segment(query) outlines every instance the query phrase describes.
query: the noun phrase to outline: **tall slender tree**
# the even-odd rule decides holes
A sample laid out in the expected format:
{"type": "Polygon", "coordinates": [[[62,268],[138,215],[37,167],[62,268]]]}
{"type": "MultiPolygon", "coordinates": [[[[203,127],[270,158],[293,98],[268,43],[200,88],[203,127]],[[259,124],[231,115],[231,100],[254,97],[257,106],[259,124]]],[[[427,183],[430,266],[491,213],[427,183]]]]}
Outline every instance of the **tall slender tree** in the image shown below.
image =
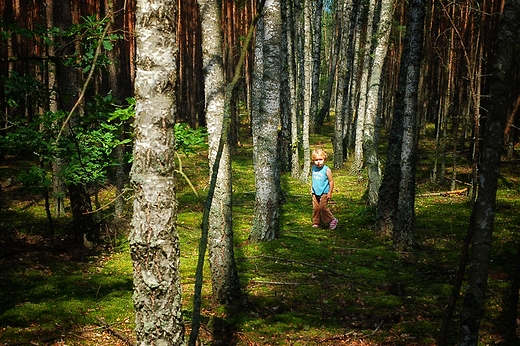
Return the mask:
{"type": "Polygon", "coordinates": [[[229,305],[236,301],[240,294],[238,274],[235,262],[233,246],[232,211],[231,157],[229,139],[229,126],[230,118],[229,109],[225,110],[225,78],[222,54],[222,34],[220,28],[220,18],[221,9],[217,0],[198,0],[200,7],[202,30],[203,64],[204,65],[206,114],[208,132],[210,176],[216,175],[215,186],[210,205],[208,234],[209,256],[213,293],[213,299],[220,304],[229,305]]]}
{"type": "Polygon", "coordinates": [[[288,19],[290,14],[289,11],[289,5],[287,0],[281,0],[282,32],[281,54],[282,61],[280,100],[281,127],[279,135],[280,149],[279,153],[280,171],[285,172],[291,171],[292,157],[292,146],[293,142],[292,135],[292,119],[293,101],[291,98],[291,87],[292,77],[291,79],[292,66],[290,66],[289,47],[292,47],[290,33],[292,29],[290,27],[291,23],[288,19]]]}
{"type": "MultiPolygon", "coordinates": [[[[86,186],[81,182],[67,182],[67,186],[73,218],[75,236],[77,241],[97,242],[99,236],[98,232],[99,230],[93,218],[91,198],[86,186]]],[[[57,80],[59,100],[59,108],[70,113],[68,123],[73,127],[78,121],[81,111],[77,111],[76,103],[79,101],[81,77],[77,68],[66,64],[62,61],[57,67],[57,80]]],[[[60,0],[54,3],[54,19],[60,18],[56,23],[59,28],[63,30],[69,29],[74,22],[73,18],[75,15],[74,3],[70,0],[60,0]]],[[[78,50],[71,42],[62,41],[63,48],[62,55],[74,54],[78,50]]],[[[82,153],[78,150],[71,154],[77,156],[79,161],[81,162],[82,153]]],[[[66,127],[68,135],[75,141],[75,134],[68,131],[69,127],[66,127]]],[[[62,157],[62,161],[67,160],[62,157]]]]}
{"type": "Polygon", "coordinates": [[[359,174],[363,167],[363,135],[366,113],[369,79],[371,72],[372,36],[374,28],[374,24],[375,12],[377,8],[376,4],[376,0],[363,3],[364,8],[363,13],[365,13],[363,26],[364,30],[358,39],[359,43],[357,66],[358,73],[357,92],[357,107],[355,122],[355,132],[354,155],[352,167],[353,172],[359,174]]]}
{"type": "Polygon", "coordinates": [[[252,118],[253,141],[254,151],[253,156],[255,175],[255,185],[256,189],[254,215],[250,237],[251,241],[268,241],[277,237],[279,229],[279,215],[280,181],[278,162],[278,129],[280,122],[280,90],[281,78],[280,74],[281,42],[281,13],[280,0],[266,0],[257,26],[255,46],[255,54],[252,95],[253,99],[252,118]]]}
{"type": "Polygon", "coordinates": [[[364,162],[368,173],[368,182],[367,201],[369,205],[376,206],[378,198],[378,192],[381,183],[380,162],[378,154],[379,136],[380,108],[380,97],[382,85],[381,79],[385,60],[387,53],[389,40],[392,27],[393,16],[395,4],[395,0],[382,0],[380,6],[381,10],[379,15],[375,43],[371,54],[370,62],[366,69],[370,71],[368,81],[365,114],[362,132],[364,162]]]}
{"type": "Polygon", "coordinates": [[[520,42],[520,0],[508,0],[505,4],[497,36],[496,49],[493,58],[493,66],[490,84],[490,96],[488,101],[486,123],[478,181],[479,182],[477,199],[473,206],[469,227],[473,233],[471,249],[468,284],[461,311],[459,335],[459,345],[464,346],[478,345],[478,339],[481,321],[483,317],[489,267],[490,263],[492,239],[496,209],[496,196],[498,183],[500,162],[503,149],[503,135],[508,111],[512,108],[514,100],[510,87],[513,83],[514,70],[518,57],[518,46],[520,42]]]}
{"type": "Polygon", "coordinates": [[[319,121],[318,116],[320,77],[321,64],[322,34],[323,1],[324,0],[315,0],[310,2],[311,8],[311,23],[312,61],[312,71],[311,78],[309,81],[311,85],[310,104],[310,128],[311,132],[315,132],[320,124],[319,121]]]}
{"type": "Polygon", "coordinates": [[[177,204],[175,192],[174,167],[174,139],[175,89],[177,61],[176,20],[177,4],[176,0],[137,0],[136,8],[137,68],[135,82],[136,108],[135,128],[134,161],[131,172],[131,179],[135,194],[130,242],[130,249],[133,265],[134,299],[137,345],[184,345],[184,329],[181,306],[182,299],[179,268],[180,262],[179,238],[176,228],[177,204]]]}
{"type": "Polygon", "coordinates": [[[301,11],[297,10],[300,8],[298,2],[286,1],[287,5],[287,51],[287,66],[289,81],[289,88],[291,104],[290,106],[291,118],[291,147],[292,151],[291,160],[291,176],[298,179],[301,175],[300,158],[300,147],[302,143],[300,141],[300,130],[301,118],[299,115],[300,105],[299,98],[301,87],[299,76],[299,65],[297,62],[297,58],[299,50],[299,42],[297,32],[299,28],[297,19],[301,11]]]}
{"type": "Polygon", "coordinates": [[[399,84],[396,97],[396,105],[389,140],[387,163],[385,167],[384,175],[379,194],[379,200],[377,208],[377,231],[383,234],[393,234],[394,246],[397,250],[403,250],[414,245],[414,235],[413,231],[414,219],[415,178],[416,135],[417,100],[423,37],[424,15],[424,0],[415,0],[410,3],[408,23],[399,77],[399,84]]]}
{"type": "Polygon", "coordinates": [[[344,4],[342,14],[342,38],[337,77],[337,85],[335,109],[335,125],[333,145],[334,149],[334,164],[335,168],[342,168],[344,160],[348,158],[348,146],[352,129],[352,122],[353,112],[352,101],[353,99],[352,86],[355,82],[354,61],[356,54],[354,53],[355,35],[355,29],[359,20],[359,14],[361,7],[361,1],[355,0],[344,0],[344,4]]]}
{"type": "Polygon", "coordinates": [[[302,68],[301,69],[302,72],[299,79],[302,87],[302,96],[303,100],[302,111],[302,135],[303,167],[300,177],[301,182],[308,182],[311,164],[310,157],[310,142],[311,118],[312,82],[312,69],[313,65],[312,58],[312,0],[303,0],[303,25],[300,40],[302,40],[302,55],[300,56],[302,68]]]}

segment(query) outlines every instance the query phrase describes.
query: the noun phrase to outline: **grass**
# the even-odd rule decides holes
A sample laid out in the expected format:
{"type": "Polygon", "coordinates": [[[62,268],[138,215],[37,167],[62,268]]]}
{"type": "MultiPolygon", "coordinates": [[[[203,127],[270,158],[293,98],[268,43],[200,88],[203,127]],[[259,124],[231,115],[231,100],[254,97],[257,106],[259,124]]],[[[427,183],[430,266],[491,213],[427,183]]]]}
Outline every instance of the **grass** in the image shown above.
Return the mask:
{"type": "MultiPolygon", "coordinates": [[[[418,197],[416,201],[416,238],[423,245],[421,250],[399,254],[393,251],[390,239],[377,237],[373,231],[374,210],[367,207],[364,198],[366,177],[351,174],[349,164],[334,173],[336,189],[331,209],[340,222],[336,231],[311,228],[309,186],[284,174],[282,180],[285,201],[282,207],[280,238],[267,243],[251,244],[248,240],[254,205],[254,181],[252,163],[251,144],[244,140],[234,155],[233,163],[235,254],[245,299],[243,310],[232,317],[212,303],[208,263],[205,267],[202,344],[210,344],[210,316],[218,316],[235,325],[235,340],[238,345],[433,345],[447,301],[471,210],[466,197],[457,195],[418,197]]],[[[132,267],[126,239],[130,226],[128,222],[107,225],[104,231],[110,243],[93,253],[77,253],[67,235],[68,215],[57,221],[63,231],[53,249],[45,235],[45,217],[41,198],[23,192],[16,186],[4,188],[4,193],[10,197],[8,205],[1,209],[0,260],[0,345],[123,345],[125,341],[115,335],[114,331],[132,339],[133,320],[132,299],[132,267]]],[[[481,328],[481,345],[496,344],[501,341],[501,314],[507,299],[518,243],[519,179],[517,162],[505,165],[500,183],[486,315],[481,328]]],[[[177,199],[179,203],[178,230],[181,240],[181,272],[184,297],[184,312],[189,330],[202,207],[188,184],[179,176],[177,199]]],[[[183,168],[202,197],[207,191],[207,167],[206,156],[204,152],[183,157],[183,168]]],[[[423,193],[447,190],[446,186],[430,183],[429,176],[432,143],[422,141],[418,170],[418,192],[423,193]]],[[[331,153],[328,127],[323,134],[311,136],[313,144],[323,146],[331,153]]],[[[2,184],[18,167],[16,161],[0,167],[2,184]]],[[[456,339],[457,323],[456,316],[451,332],[453,344],[456,339]]],[[[107,190],[100,199],[110,201],[114,191],[107,190]]]]}

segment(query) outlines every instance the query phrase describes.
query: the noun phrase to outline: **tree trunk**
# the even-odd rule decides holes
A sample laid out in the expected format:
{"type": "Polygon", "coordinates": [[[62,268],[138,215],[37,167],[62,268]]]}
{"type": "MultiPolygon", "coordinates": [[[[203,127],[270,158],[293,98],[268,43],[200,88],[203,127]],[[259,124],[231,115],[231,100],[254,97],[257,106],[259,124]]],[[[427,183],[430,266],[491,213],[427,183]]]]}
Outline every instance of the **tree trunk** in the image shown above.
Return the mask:
{"type": "MultiPolygon", "coordinates": [[[[97,226],[94,221],[93,216],[90,196],[87,191],[86,187],[78,183],[69,183],[68,189],[73,219],[75,227],[74,231],[77,241],[81,241],[86,240],[90,242],[94,242],[98,240],[99,236],[97,226]]],[[[74,68],[61,64],[57,66],[58,92],[60,108],[68,112],[73,109],[79,93],[80,87],[80,77],[76,68],[74,68]]],[[[55,24],[63,30],[67,30],[72,26],[73,22],[72,18],[73,14],[73,3],[69,0],[61,0],[54,4],[54,19],[60,18],[55,24]]],[[[60,42],[66,46],[61,54],[67,55],[75,52],[74,46],[65,42],[60,42]]],[[[77,119],[78,115],[74,114],[70,120],[70,124],[74,125],[77,119]]],[[[63,162],[66,158],[61,157],[59,161],[63,162]]]]}
{"type": "Polygon", "coordinates": [[[377,207],[377,214],[376,229],[378,233],[386,235],[393,235],[394,245],[397,250],[402,250],[413,244],[413,222],[414,216],[413,212],[415,192],[416,119],[419,76],[423,35],[424,5],[423,0],[415,0],[410,3],[409,21],[401,63],[396,100],[396,105],[392,122],[389,140],[387,162],[385,168],[383,180],[379,192],[379,199],[377,207]]]}
{"type": "Polygon", "coordinates": [[[364,4],[368,17],[365,22],[366,32],[360,40],[360,47],[362,47],[358,63],[358,70],[360,74],[358,78],[358,99],[355,136],[354,161],[353,160],[352,168],[353,172],[359,174],[363,167],[363,161],[364,157],[363,152],[363,134],[366,115],[368,88],[368,82],[370,77],[371,69],[370,63],[372,50],[372,38],[374,15],[376,7],[372,0],[370,2],[364,4]]]}
{"type": "Polygon", "coordinates": [[[395,4],[393,0],[383,0],[381,4],[381,13],[378,21],[377,40],[373,53],[373,59],[371,59],[370,67],[365,67],[371,71],[368,82],[368,88],[366,98],[367,102],[365,120],[363,126],[363,148],[364,160],[368,175],[368,182],[367,201],[368,205],[373,206],[377,204],[379,190],[381,182],[380,164],[378,153],[378,130],[379,97],[382,83],[381,78],[385,59],[387,53],[395,4]]]}
{"type": "Polygon", "coordinates": [[[304,0],[303,19],[303,38],[304,42],[303,47],[303,74],[302,78],[303,96],[303,107],[302,114],[303,118],[302,125],[302,132],[303,168],[301,173],[300,180],[305,183],[308,182],[311,164],[310,159],[310,142],[311,120],[312,79],[312,47],[311,0],[304,0]]]}
{"type": "Polygon", "coordinates": [[[416,246],[414,238],[415,208],[414,204],[415,198],[415,179],[417,148],[417,102],[419,83],[419,77],[423,40],[423,32],[425,11],[424,0],[412,0],[410,4],[410,19],[407,28],[407,39],[405,39],[405,51],[402,56],[405,61],[403,74],[406,76],[404,100],[403,129],[402,148],[401,146],[399,195],[396,216],[394,221],[393,244],[395,249],[399,251],[407,250],[416,246]]]}
{"type": "Polygon", "coordinates": [[[298,94],[299,96],[297,84],[298,78],[296,58],[298,50],[296,49],[297,45],[297,41],[295,37],[295,22],[296,14],[300,12],[295,11],[293,2],[289,0],[290,1],[285,1],[287,5],[287,13],[286,17],[287,21],[287,66],[289,78],[290,106],[291,120],[291,176],[294,178],[299,178],[301,173],[300,170],[300,159],[299,126],[300,122],[298,116],[298,94]]]}
{"type": "Polygon", "coordinates": [[[80,245],[82,241],[84,246],[91,247],[99,241],[99,230],[98,226],[94,221],[92,212],[91,199],[87,189],[82,184],[69,184],[68,187],[72,214],[73,218],[74,232],[76,240],[80,245]]]}
{"type": "Polygon", "coordinates": [[[281,17],[280,0],[267,0],[262,11],[262,16],[258,22],[255,46],[255,65],[253,79],[253,102],[252,123],[254,152],[253,156],[255,175],[255,185],[256,189],[254,215],[250,238],[254,242],[266,241],[274,239],[278,236],[279,226],[279,214],[280,180],[277,160],[278,156],[277,132],[280,121],[280,79],[281,17]]]}
{"type": "MultiPolygon", "coordinates": [[[[107,52],[108,56],[112,63],[108,65],[108,75],[110,90],[115,97],[117,102],[121,105],[125,104],[125,98],[133,94],[129,66],[127,46],[123,40],[119,40],[115,42],[113,49],[107,52]]],[[[128,168],[124,158],[128,155],[124,145],[118,145],[114,150],[114,155],[118,164],[115,168],[114,184],[116,188],[116,197],[114,203],[114,211],[115,217],[119,218],[123,217],[124,213],[125,202],[124,193],[125,185],[128,181],[128,168]]],[[[124,27],[125,5],[124,0],[110,0],[107,5],[106,12],[111,16],[112,20],[111,30],[115,32],[119,29],[124,27]]],[[[122,124],[121,129],[118,134],[120,141],[126,140],[124,130],[127,124],[122,124]]]]}
{"type": "Polygon", "coordinates": [[[515,258],[515,265],[512,277],[509,298],[505,301],[504,312],[504,338],[507,344],[511,344],[512,345],[519,342],[519,337],[517,334],[518,305],[519,301],[520,285],[520,244],[518,244],[517,251],[515,258]]]}
{"type": "Polygon", "coordinates": [[[353,95],[353,85],[355,82],[354,63],[356,55],[354,47],[356,42],[355,37],[355,30],[360,19],[361,1],[355,0],[345,0],[342,22],[344,26],[343,31],[340,55],[340,62],[338,66],[338,81],[336,99],[336,104],[335,135],[333,143],[334,149],[334,160],[335,168],[341,168],[344,162],[348,157],[348,153],[350,138],[352,131],[352,118],[354,114],[352,105],[353,95]]]}
{"type": "MultiPolygon", "coordinates": [[[[340,55],[340,49],[342,41],[343,31],[343,9],[345,1],[340,1],[336,3],[335,16],[335,31],[333,39],[333,43],[331,46],[331,53],[328,76],[327,87],[324,93],[322,108],[317,113],[317,120],[316,122],[319,127],[323,125],[325,118],[329,117],[330,110],[330,106],[333,93],[333,88],[336,78],[335,79],[338,62],[340,55]]],[[[336,162],[334,162],[334,166],[336,169],[336,162]]]]}
{"type": "Polygon", "coordinates": [[[138,0],[136,6],[137,67],[135,82],[136,105],[134,159],[131,174],[132,185],[135,193],[130,248],[133,265],[134,291],[134,303],[136,318],[135,330],[137,339],[137,345],[184,345],[184,330],[181,301],[182,297],[179,267],[180,263],[180,245],[176,228],[177,204],[175,193],[174,166],[174,142],[175,86],[177,61],[176,20],[177,5],[175,0],[156,0],[153,4],[145,0],[138,0]]]}
{"type": "Polygon", "coordinates": [[[281,0],[282,32],[282,44],[281,48],[282,62],[281,83],[280,98],[281,128],[279,136],[280,148],[279,159],[281,172],[289,172],[292,168],[292,145],[294,140],[292,138],[292,104],[290,84],[292,80],[291,75],[292,69],[290,66],[289,48],[291,38],[289,35],[290,29],[290,23],[288,19],[289,14],[287,0],[281,0]]]}
{"type": "Polygon", "coordinates": [[[323,0],[314,0],[311,9],[311,31],[312,53],[312,69],[311,88],[310,115],[310,131],[314,133],[320,127],[318,116],[319,90],[319,85],[321,61],[322,22],[323,0]],[[314,9],[314,13],[312,14],[312,8],[314,9]]]}
{"type": "MultiPolygon", "coordinates": [[[[59,157],[55,157],[52,163],[52,185],[53,207],[53,212],[56,217],[60,217],[65,208],[64,198],[66,194],[66,186],[61,175],[61,169],[63,166],[59,157]]],[[[48,99],[48,105],[47,109],[52,112],[58,112],[58,105],[57,101],[58,97],[55,86],[57,82],[57,68],[56,63],[51,60],[51,61],[46,62],[47,74],[47,84],[46,88],[48,91],[47,101],[48,99]]],[[[46,3],[45,11],[47,28],[49,29],[55,27],[54,18],[54,1],[50,1],[46,3]]],[[[47,45],[47,52],[48,56],[55,56],[56,52],[56,48],[54,44],[47,45]]],[[[50,34],[48,38],[51,43],[55,41],[53,36],[50,34]]]]}
{"type": "Polygon", "coordinates": [[[240,289],[233,248],[232,205],[231,158],[229,140],[229,122],[231,114],[224,115],[230,110],[225,110],[225,77],[222,53],[222,35],[220,29],[220,10],[218,0],[198,0],[201,13],[203,56],[206,99],[206,114],[208,133],[210,177],[216,174],[216,181],[210,208],[208,234],[209,256],[213,294],[213,299],[220,304],[229,305],[234,304],[240,295],[240,289]]]}
{"type": "Polygon", "coordinates": [[[508,109],[512,103],[511,86],[513,82],[514,68],[517,56],[513,47],[517,47],[518,39],[520,32],[520,0],[515,0],[506,1],[499,28],[496,48],[493,59],[493,68],[490,83],[490,93],[487,119],[481,158],[478,182],[479,182],[477,199],[473,206],[470,225],[474,229],[467,290],[464,299],[460,316],[459,345],[464,346],[477,345],[481,320],[484,313],[485,297],[491,250],[492,238],[496,207],[496,196],[499,173],[499,167],[503,145],[503,135],[508,109]]]}

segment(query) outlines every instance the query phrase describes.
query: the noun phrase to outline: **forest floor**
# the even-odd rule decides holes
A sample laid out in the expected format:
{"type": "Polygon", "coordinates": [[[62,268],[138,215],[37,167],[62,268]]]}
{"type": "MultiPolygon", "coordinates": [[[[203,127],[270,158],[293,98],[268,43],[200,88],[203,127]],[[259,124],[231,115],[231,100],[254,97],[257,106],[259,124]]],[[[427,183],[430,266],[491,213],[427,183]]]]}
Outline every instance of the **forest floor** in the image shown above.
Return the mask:
{"type": "MultiPolygon", "coordinates": [[[[349,164],[333,172],[336,184],[331,209],[340,222],[336,230],[312,228],[310,223],[311,205],[307,185],[285,174],[281,177],[285,203],[281,206],[281,226],[279,238],[268,243],[251,244],[248,240],[254,205],[254,183],[251,143],[240,143],[233,157],[233,211],[235,255],[243,291],[240,311],[226,311],[212,303],[208,266],[206,262],[203,292],[203,321],[199,336],[200,344],[241,345],[435,345],[444,310],[450,295],[471,210],[464,183],[453,189],[430,181],[433,162],[432,144],[425,140],[421,144],[418,167],[415,234],[419,247],[406,253],[395,253],[389,238],[377,236],[373,230],[374,210],[365,203],[366,176],[351,172],[349,164]]],[[[0,215],[0,345],[133,345],[132,267],[127,238],[129,230],[132,204],[128,195],[128,216],[118,221],[109,219],[109,204],[115,193],[109,187],[100,192],[98,201],[105,213],[102,232],[105,243],[91,251],[79,250],[71,236],[71,222],[68,210],[55,220],[56,233],[52,238],[48,233],[43,200],[39,194],[23,189],[14,177],[30,163],[11,157],[0,164],[0,181],[2,188],[0,215]]],[[[482,346],[504,344],[504,314],[508,306],[512,278],[520,237],[520,190],[519,163],[518,159],[504,162],[498,195],[492,259],[485,316],[482,322],[480,338],[482,346]]],[[[181,272],[183,291],[183,312],[189,334],[192,309],[194,277],[200,235],[201,205],[186,181],[179,175],[177,190],[178,212],[177,228],[181,244],[181,272]]],[[[183,158],[183,170],[203,197],[207,188],[206,154],[202,152],[183,158]]],[[[450,344],[455,344],[458,327],[458,312],[465,292],[461,293],[450,329],[450,344]]],[[[313,147],[320,146],[332,153],[328,134],[312,136],[313,147]]],[[[457,181],[468,181],[468,165],[460,158],[457,181]]]]}

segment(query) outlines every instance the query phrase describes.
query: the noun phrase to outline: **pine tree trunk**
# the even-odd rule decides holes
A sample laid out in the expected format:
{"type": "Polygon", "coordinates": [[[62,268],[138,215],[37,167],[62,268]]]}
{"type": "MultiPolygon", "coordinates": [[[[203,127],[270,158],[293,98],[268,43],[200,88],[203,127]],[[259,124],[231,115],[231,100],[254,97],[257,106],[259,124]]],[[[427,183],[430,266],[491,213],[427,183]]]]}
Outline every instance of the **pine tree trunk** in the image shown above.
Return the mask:
{"type": "MultiPolygon", "coordinates": [[[[85,186],[79,183],[70,183],[67,187],[72,211],[73,221],[75,227],[74,231],[77,241],[82,241],[86,239],[89,242],[96,242],[99,237],[99,230],[93,218],[91,202],[90,196],[85,186]]],[[[69,111],[73,109],[79,93],[80,87],[80,77],[76,68],[69,67],[62,64],[57,67],[59,107],[64,110],[69,111]]],[[[72,18],[74,9],[73,7],[74,3],[68,0],[62,0],[54,3],[55,7],[54,20],[60,19],[55,24],[62,29],[66,30],[70,28],[73,22],[72,18]]],[[[73,54],[75,51],[75,46],[69,45],[64,48],[63,54],[73,54]]],[[[73,125],[77,120],[78,114],[74,114],[69,122],[73,125]]],[[[62,163],[67,158],[60,157],[62,163]]]]}
{"type": "Polygon", "coordinates": [[[174,161],[175,85],[177,64],[176,19],[177,5],[175,0],[150,1],[138,0],[136,7],[137,68],[135,82],[136,105],[134,159],[131,175],[132,185],[135,193],[130,248],[133,265],[134,291],[134,303],[136,319],[135,331],[138,345],[184,345],[184,328],[181,302],[182,298],[179,267],[180,263],[180,245],[176,228],[177,204],[175,192],[174,161]]]}
{"type": "MultiPolygon", "coordinates": [[[[66,186],[61,175],[61,169],[63,166],[60,158],[56,157],[53,161],[52,166],[52,183],[53,209],[55,217],[60,217],[65,208],[64,198],[66,194],[66,186]]],[[[57,94],[55,86],[57,82],[57,69],[56,64],[52,61],[48,61],[46,66],[48,75],[47,80],[47,89],[49,93],[47,97],[48,101],[48,110],[52,112],[58,112],[57,94]]],[[[54,1],[48,1],[45,8],[46,24],[49,29],[55,26],[54,19],[54,1]]],[[[51,44],[47,46],[47,52],[48,56],[55,56],[55,45],[51,44]]],[[[48,38],[51,42],[54,42],[54,37],[50,34],[48,38]]]]}

